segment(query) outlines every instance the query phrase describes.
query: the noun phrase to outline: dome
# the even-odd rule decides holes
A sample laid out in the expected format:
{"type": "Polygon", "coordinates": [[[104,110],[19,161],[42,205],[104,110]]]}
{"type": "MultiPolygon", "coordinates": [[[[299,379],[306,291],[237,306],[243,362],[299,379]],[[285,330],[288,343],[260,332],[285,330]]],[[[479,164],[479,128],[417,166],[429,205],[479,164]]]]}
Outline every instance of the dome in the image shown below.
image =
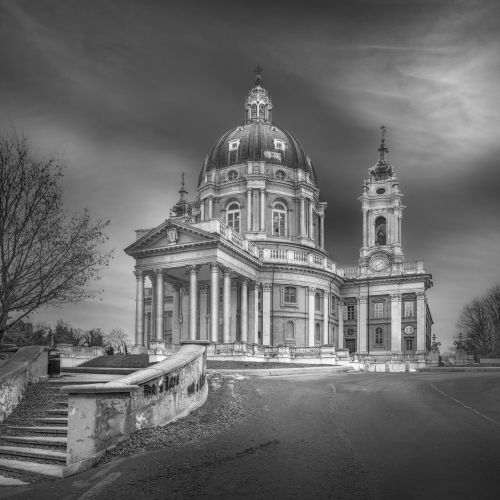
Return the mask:
{"type": "Polygon", "coordinates": [[[257,76],[254,87],[249,91],[245,104],[245,124],[231,129],[224,133],[217,141],[207,157],[199,178],[199,185],[201,185],[207,173],[211,171],[250,161],[263,161],[297,170],[302,170],[310,175],[312,182],[317,186],[317,179],[312,162],[299,143],[288,131],[279,128],[272,123],[272,101],[267,91],[262,85],[261,67],[256,70],[257,76]]]}
{"type": "Polygon", "coordinates": [[[312,162],[299,143],[290,133],[271,124],[252,122],[245,125],[230,129],[221,136],[215,144],[208,156],[200,175],[199,184],[203,181],[205,174],[214,169],[221,169],[234,164],[244,163],[248,161],[264,161],[294,169],[300,169],[310,174],[313,183],[317,186],[317,179],[312,162]],[[238,153],[236,161],[230,157],[230,144],[237,144],[238,153]]]}

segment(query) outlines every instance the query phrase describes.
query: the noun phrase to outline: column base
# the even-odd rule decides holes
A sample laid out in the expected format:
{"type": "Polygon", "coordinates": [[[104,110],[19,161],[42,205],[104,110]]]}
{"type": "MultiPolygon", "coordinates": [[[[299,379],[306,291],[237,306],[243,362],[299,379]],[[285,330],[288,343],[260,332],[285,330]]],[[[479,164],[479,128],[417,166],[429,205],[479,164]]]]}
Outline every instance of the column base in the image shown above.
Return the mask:
{"type": "Polygon", "coordinates": [[[131,351],[132,354],[141,354],[148,353],[148,348],[142,345],[134,345],[136,346],[132,346],[131,351]]]}

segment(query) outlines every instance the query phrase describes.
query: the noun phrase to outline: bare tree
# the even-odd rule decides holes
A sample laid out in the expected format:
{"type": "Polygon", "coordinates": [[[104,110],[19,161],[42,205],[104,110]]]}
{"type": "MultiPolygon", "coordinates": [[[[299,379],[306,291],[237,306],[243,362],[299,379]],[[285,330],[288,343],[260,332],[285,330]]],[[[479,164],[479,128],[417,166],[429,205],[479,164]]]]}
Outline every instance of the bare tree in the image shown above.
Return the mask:
{"type": "Polygon", "coordinates": [[[100,246],[107,240],[104,230],[110,221],[92,221],[86,210],[67,219],[63,211],[61,182],[63,165],[55,158],[43,159],[35,158],[31,153],[26,139],[3,137],[0,142],[0,342],[6,330],[40,307],[79,301],[96,294],[87,291],[87,285],[99,277],[100,270],[109,263],[111,252],[103,253],[100,246]]]}
{"type": "Polygon", "coordinates": [[[127,332],[120,328],[114,328],[106,335],[104,345],[112,347],[114,352],[118,354],[122,354],[126,355],[129,353],[130,345],[130,338],[127,332]]]}
{"type": "Polygon", "coordinates": [[[475,298],[463,308],[457,324],[458,330],[462,336],[463,340],[456,341],[455,344],[460,344],[469,352],[473,352],[484,355],[500,355],[500,285],[497,285],[486,293],[483,297],[475,298]]]}

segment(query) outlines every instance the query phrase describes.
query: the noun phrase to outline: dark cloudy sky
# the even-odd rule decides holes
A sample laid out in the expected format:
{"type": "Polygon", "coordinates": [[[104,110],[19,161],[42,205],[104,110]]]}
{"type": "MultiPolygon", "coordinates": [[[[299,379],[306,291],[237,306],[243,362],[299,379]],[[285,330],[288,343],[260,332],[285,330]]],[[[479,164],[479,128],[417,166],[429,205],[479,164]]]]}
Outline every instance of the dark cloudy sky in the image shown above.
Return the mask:
{"type": "Polygon", "coordinates": [[[258,63],[264,67],[264,83],[273,97],[275,123],[293,132],[311,156],[319,175],[323,201],[327,201],[327,242],[331,257],[341,264],[356,263],[361,240],[361,216],[358,198],[368,168],[376,162],[380,124],[388,126],[389,159],[397,171],[407,208],[403,222],[403,243],[408,261],[424,258],[436,284],[429,294],[437,336],[448,346],[455,331],[455,320],[464,303],[500,281],[499,251],[500,127],[500,3],[493,1],[353,1],[297,2],[148,1],[0,0],[0,129],[6,133],[14,127],[30,139],[36,152],[62,155],[68,164],[65,179],[65,200],[68,211],[89,207],[95,216],[111,218],[110,243],[117,255],[97,286],[105,290],[101,301],[50,309],[35,318],[54,323],[59,317],[79,327],[121,327],[133,332],[135,280],[132,274],[133,261],[121,251],[134,239],[134,228],[155,226],[164,220],[177,197],[180,173],[184,171],[191,196],[204,158],[219,135],[242,122],[244,99],[253,82],[253,69],[258,63]]]}

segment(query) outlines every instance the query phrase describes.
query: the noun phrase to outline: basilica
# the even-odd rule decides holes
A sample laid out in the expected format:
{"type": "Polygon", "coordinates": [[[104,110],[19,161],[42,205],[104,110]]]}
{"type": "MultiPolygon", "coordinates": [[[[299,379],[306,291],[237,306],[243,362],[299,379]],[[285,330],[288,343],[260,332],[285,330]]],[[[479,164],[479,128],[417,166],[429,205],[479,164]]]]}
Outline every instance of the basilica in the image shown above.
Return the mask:
{"type": "Polygon", "coordinates": [[[258,345],[307,347],[328,346],[358,354],[424,354],[430,350],[432,319],[425,294],[432,284],[432,276],[424,270],[423,261],[407,261],[401,244],[403,196],[395,171],[388,161],[384,127],[375,165],[368,170],[368,178],[362,182],[360,234],[361,246],[357,265],[340,268],[325,249],[325,219],[328,205],[320,200],[318,173],[311,159],[294,136],[274,123],[272,99],[263,85],[261,72],[257,70],[256,82],[246,98],[243,123],[228,130],[215,143],[201,168],[195,199],[190,202],[183,180],[177,203],[172,207],[168,219],[155,228],[136,230],[136,241],[124,250],[135,259],[136,293],[135,345],[139,349],[160,344],[177,344],[182,340],[208,340],[215,344],[241,343],[258,345]]]}

